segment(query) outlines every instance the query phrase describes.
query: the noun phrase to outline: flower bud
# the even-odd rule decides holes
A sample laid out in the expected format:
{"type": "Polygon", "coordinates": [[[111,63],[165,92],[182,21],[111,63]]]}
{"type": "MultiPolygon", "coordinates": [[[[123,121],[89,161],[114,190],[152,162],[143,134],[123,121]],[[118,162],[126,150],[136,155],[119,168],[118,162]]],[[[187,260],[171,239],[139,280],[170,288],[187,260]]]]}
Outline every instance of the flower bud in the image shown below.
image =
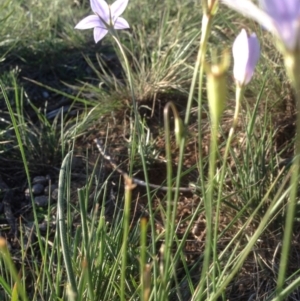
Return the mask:
{"type": "Polygon", "coordinates": [[[225,106],[227,95],[227,71],[229,67],[230,61],[230,57],[228,53],[229,52],[225,52],[222,57],[222,61],[218,64],[214,64],[210,66],[206,65],[205,68],[207,75],[207,87],[208,101],[211,118],[214,125],[217,125],[219,122],[225,106]]]}
{"type": "Polygon", "coordinates": [[[233,44],[232,50],[233,54],[234,64],[233,74],[237,84],[241,86],[247,85],[250,81],[252,77],[257,63],[260,55],[260,45],[255,33],[248,36],[246,30],[242,29],[241,33],[237,36],[233,44]]]}

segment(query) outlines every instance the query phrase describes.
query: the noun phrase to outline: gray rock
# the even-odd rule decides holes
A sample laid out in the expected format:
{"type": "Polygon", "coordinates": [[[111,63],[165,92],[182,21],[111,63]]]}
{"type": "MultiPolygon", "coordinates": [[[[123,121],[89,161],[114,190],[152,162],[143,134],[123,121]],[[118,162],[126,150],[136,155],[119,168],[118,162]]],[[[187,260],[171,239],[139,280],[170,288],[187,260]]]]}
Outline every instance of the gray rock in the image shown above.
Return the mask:
{"type": "Polygon", "coordinates": [[[37,184],[32,185],[32,191],[33,195],[37,195],[41,194],[44,190],[44,185],[40,183],[35,183],[37,184]]]}
{"type": "Polygon", "coordinates": [[[48,180],[46,177],[42,176],[37,176],[33,178],[32,183],[33,184],[38,184],[38,183],[43,185],[47,184],[48,180]]]}
{"type": "Polygon", "coordinates": [[[53,191],[57,188],[57,185],[56,184],[52,184],[50,185],[45,187],[44,190],[44,194],[48,196],[50,192],[50,196],[51,195],[53,191]]]}
{"type": "Polygon", "coordinates": [[[34,198],[35,204],[40,207],[47,207],[49,202],[49,198],[47,196],[43,195],[39,196],[38,196],[34,198]]]}
{"type": "Polygon", "coordinates": [[[50,95],[49,94],[47,91],[43,91],[42,94],[44,98],[49,98],[50,95]]]}
{"type": "MultiPolygon", "coordinates": [[[[42,193],[44,189],[44,185],[43,185],[39,183],[32,185],[32,194],[34,195],[38,195],[42,193]]],[[[25,191],[25,196],[26,200],[30,200],[30,190],[28,187],[25,191]]]]}
{"type": "Polygon", "coordinates": [[[58,188],[55,188],[52,193],[51,196],[53,200],[57,200],[58,198],[58,188]]]}

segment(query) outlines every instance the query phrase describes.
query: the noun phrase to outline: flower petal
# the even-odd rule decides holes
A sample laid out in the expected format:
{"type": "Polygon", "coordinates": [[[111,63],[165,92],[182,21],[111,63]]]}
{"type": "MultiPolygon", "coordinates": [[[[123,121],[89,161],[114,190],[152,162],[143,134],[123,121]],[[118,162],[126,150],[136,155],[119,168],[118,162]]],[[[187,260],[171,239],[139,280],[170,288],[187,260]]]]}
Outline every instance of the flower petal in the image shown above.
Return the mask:
{"type": "Polygon", "coordinates": [[[277,28],[274,25],[273,19],[267,13],[260,9],[252,2],[248,0],[222,0],[223,3],[234,10],[256,21],[260,24],[267,30],[278,36],[277,28]]]}
{"type": "Polygon", "coordinates": [[[292,50],[292,51],[297,47],[299,36],[299,29],[297,25],[292,23],[288,20],[285,22],[277,23],[275,24],[277,28],[278,34],[280,39],[287,49],[292,50]]]}
{"type": "Polygon", "coordinates": [[[252,34],[249,38],[245,29],[244,28],[234,41],[232,49],[234,61],[234,66],[233,73],[235,79],[239,85],[245,85],[249,83],[253,75],[255,67],[258,61],[260,54],[260,46],[257,38],[255,34],[252,34]]]}
{"type": "Polygon", "coordinates": [[[117,0],[110,6],[112,18],[115,20],[124,12],[128,4],[128,0],[117,0]]]}
{"type": "Polygon", "coordinates": [[[107,23],[109,23],[110,16],[109,7],[106,1],[102,0],[90,0],[91,7],[93,12],[100,17],[107,23]]]}
{"type": "Polygon", "coordinates": [[[96,27],[94,29],[94,37],[95,43],[98,43],[108,32],[108,30],[104,28],[96,27]]]}
{"type": "Polygon", "coordinates": [[[130,28],[129,24],[128,23],[124,18],[120,17],[115,21],[114,26],[114,28],[117,29],[123,29],[130,28]]]}
{"type": "Polygon", "coordinates": [[[296,0],[260,0],[259,3],[261,8],[274,19],[278,22],[289,20],[291,21],[295,19],[299,16],[300,10],[300,1],[296,0]]]}
{"type": "Polygon", "coordinates": [[[284,0],[286,1],[278,0],[260,0],[260,5],[264,11],[270,15],[273,19],[279,36],[282,41],[287,49],[293,50],[297,47],[299,31],[299,27],[300,7],[300,1],[296,0],[284,0]]]}
{"type": "Polygon", "coordinates": [[[239,35],[236,38],[233,44],[232,49],[233,56],[234,60],[234,66],[233,71],[234,77],[237,82],[241,84],[244,83],[245,79],[245,71],[249,54],[247,35],[246,31],[243,29],[239,35]]]}
{"type": "Polygon", "coordinates": [[[246,68],[246,79],[245,84],[248,84],[253,76],[254,70],[256,66],[260,56],[260,45],[257,38],[255,32],[248,37],[248,45],[250,53],[248,61],[246,68]]]}
{"type": "Polygon", "coordinates": [[[103,23],[101,21],[98,16],[94,15],[89,15],[91,16],[88,16],[79,22],[75,27],[77,29],[88,29],[96,27],[104,27],[103,23]]]}

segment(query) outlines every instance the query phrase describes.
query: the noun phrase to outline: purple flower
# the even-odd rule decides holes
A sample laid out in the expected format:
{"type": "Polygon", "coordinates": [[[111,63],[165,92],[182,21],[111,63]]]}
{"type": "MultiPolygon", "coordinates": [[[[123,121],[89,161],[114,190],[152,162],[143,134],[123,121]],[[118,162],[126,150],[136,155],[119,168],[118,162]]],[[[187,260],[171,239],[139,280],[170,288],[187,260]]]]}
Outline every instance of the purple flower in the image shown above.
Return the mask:
{"type": "Polygon", "coordinates": [[[242,86],[248,84],[253,76],[254,70],[259,58],[260,54],[260,45],[255,33],[253,33],[248,37],[246,30],[242,29],[241,33],[237,36],[233,44],[232,50],[233,54],[234,62],[234,70],[233,68],[234,77],[238,85],[242,86]]]}
{"type": "Polygon", "coordinates": [[[222,0],[226,5],[235,10],[256,21],[273,34],[283,43],[287,51],[294,51],[300,48],[300,0],[259,0],[259,2],[261,9],[256,6],[255,4],[248,0],[222,0]]]}
{"type": "Polygon", "coordinates": [[[77,29],[87,29],[94,28],[94,39],[96,43],[100,41],[108,32],[109,30],[116,29],[125,29],[130,27],[128,23],[125,19],[119,16],[124,12],[129,0],[119,0],[115,1],[112,5],[108,5],[106,1],[102,0],[90,0],[92,11],[96,14],[90,15],[85,18],[78,23],[75,27],[77,29]]]}

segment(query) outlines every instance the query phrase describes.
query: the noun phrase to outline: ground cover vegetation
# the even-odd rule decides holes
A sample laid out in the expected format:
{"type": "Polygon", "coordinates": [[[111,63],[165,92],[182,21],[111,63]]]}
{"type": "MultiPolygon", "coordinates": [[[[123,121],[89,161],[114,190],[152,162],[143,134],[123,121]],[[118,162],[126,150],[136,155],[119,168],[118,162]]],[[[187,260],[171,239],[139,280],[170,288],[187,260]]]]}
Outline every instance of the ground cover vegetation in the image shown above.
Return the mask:
{"type": "MultiPolygon", "coordinates": [[[[8,0],[0,2],[0,300],[284,300],[300,300],[299,279],[299,237],[298,174],[295,144],[297,95],[294,74],[285,70],[286,48],[291,53],[292,42],[277,50],[271,32],[286,42],[265,20],[263,27],[231,10],[217,1],[152,0],[130,0],[113,22],[121,16],[128,24],[123,21],[113,31],[109,18],[115,16],[116,6],[111,7],[113,14],[99,13],[100,20],[108,31],[105,37],[99,31],[96,44],[92,26],[83,31],[79,22],[93,13],[89,1],[77,0],[8,0]],[[252,44],[243,28],[249,33],[255,32],[260,46],[260,57],[254,72],[255,63],[250,63],[251,75],[237,81],[233,60],[228,60],[236,37],[249,42],[244,51],[235,51],[243,56],[252,44]],[[223,80],[214,94],[208,84],[215,78],[223,80]],[[239,92],[240,110],[236,111],[236,88],[239,92]]],[[[242,10],[236,1],[225,0],[227,4],[242,10]]]]}

